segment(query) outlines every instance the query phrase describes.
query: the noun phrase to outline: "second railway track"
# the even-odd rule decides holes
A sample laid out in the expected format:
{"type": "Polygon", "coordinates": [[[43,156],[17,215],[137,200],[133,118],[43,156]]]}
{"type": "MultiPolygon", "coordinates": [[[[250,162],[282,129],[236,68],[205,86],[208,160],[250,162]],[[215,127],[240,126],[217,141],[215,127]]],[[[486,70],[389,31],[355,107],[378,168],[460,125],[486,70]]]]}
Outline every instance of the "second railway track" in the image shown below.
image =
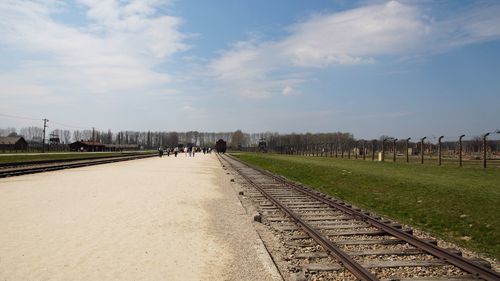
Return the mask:
{"type": "Polygon", "coordinates": [[[45,172],[65,169],[83,167],[87,166],[111,163],[123,161],[133,160],[151,157],[154,157],[158,154],[142,154],[121,156],[105,157],[86,159],[53,160],[49,161],[37,161],[22,163],[13,163],[9,167],[9,164],[3,164],[0,170],[0,178],[24,175],[29,174],[45,172]]]}
{"type": "Polygon", "coordinates": [[[486,261],[479,259],[469,259],[462,257],[460,251],[438,247],[435,242],[414,236],[411,229],[406,229],[395,223],[303,186],[289,181],[263,170],[244,163],[231,156],[218,156],[222,163],[236,171],[253,189],[247,190],[246,195],[258,204],[258,210],[262,217],[262,221],[278,231],[285,233],[286,244],[293,249],[292,255],[301,271],[315,273],[307,276],[323,280],[414,280],[423,281],[452,280],[500,280],[500,274],[492,269],[486,261]]]}

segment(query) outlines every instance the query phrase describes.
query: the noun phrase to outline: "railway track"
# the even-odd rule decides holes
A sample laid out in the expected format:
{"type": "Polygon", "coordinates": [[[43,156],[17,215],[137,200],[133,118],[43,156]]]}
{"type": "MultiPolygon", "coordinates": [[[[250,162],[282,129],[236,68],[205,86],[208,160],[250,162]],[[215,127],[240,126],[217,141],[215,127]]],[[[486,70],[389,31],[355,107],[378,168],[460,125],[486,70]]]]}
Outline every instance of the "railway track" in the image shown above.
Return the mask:
{"type": "Polygon", "coordinates": [[[0,163],[0,170],[10,169],[17,168],[33,166],[38,165],[42,165],[67,163],[85,160],[94,160],[99,159],[112,158],[139,155],[136,153],[122,153],[118,155],[100,156],[91,157],[79,158],[57,159],[45,160],[25,161],[15,162],[0,163]]]}
{"type": "Polygon", "coordinates": [[[228,166],[238,173],[251,188],[246,190],[245,195],[258,204],[258,211],[261,215],[260,220],[280,233],[294,260],[295,268],[301,271],[312,280],[414,280],[423,281],[452,280],[500,280],[500,274],[492,269],[490,264],[485,260],[463,258],[460,251],[438,247],[436,241],[421,238],[414,236],[411,229],[407,229],[393,222],[318,192],[242,162],[231,156],[219,155],[219,159],[224,166],[228,166]]]}
{"type": "Polygon", "coordinates": [[[125,156],[113,156],[109,157],[93,158],[61,160],[38,161],[15,163],[5,163],[0,166],[0,178],[10,177],[36,173],[52,171],[73,168],[83,167],[87,166],[111,163],[125,161],[140,159],[158,156],[155,152],[154,154],[127,155],[125,156]]]}

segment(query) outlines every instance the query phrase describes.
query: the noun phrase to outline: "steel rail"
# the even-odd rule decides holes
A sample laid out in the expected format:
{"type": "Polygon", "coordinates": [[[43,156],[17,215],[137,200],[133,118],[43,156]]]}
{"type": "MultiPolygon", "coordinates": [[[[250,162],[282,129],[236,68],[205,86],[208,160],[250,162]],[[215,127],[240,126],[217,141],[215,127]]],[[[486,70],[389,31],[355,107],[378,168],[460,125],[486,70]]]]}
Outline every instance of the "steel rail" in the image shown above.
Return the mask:
{"type": "Polygon", "coordinates": [[[147,155],[145,154],[124,153],[120,155],[119,155],[98,156],[85,158],[76,158],[58,159],[40,160],[16,162],[10,162],[0,163],[0,169],[4,169],[5,167],[10,168],[15,168],[20,166],[39,165],[51,164],[67,162],[73,162],[87,160],[91,160],[104,159],[124,157],[134,156],[141,155],[147,155]]]}
{"type": "Polygon", "coordinates": [[[94,160],[86,161],[82,159],[84,162],[74,163],[69,163],[50,166],[38,167],[30,167],[13,170],[5,171],[0,171],[0,178],[24,175],[29,174],[45,172],[65,169],[82,167],[103,164],[132,160],[147,158],[156,156],[156,154],[147,154],[143,155],[129,156],[121,157],[117,157],[109,159],[94,160]]]}
{"type": "MultiPolygon", "coordinates": [[[[256,183],[247,176],[242,173],[240,173],[243,178],[251,184],[265,196],[269,200],[291,218],[314,240],[335,257],[357,278],[364,281],[378,281],[378,278],[353,259],[346,253],[339,248],[327,238],[323,236],[320,232],[316,230],[298,216],[291,210],[275,199],[256,183]]],[[[226,160],[237,172],[239,170],[226,160]]]]}
{"type": "Polygon", "coordinates": [[[243,162],[228,154],[230,158],[267,175],[282,183],[292,186],[298,190],[328,205],[351,215],[357,217],[373,226],[410,244],[432,255],[458,267],[459,268],[479,278],[489,281],[500,281],[500,275],[498,272],[475,263],[463,257],[420,239],[395,227],[382,222],[379,217],[373,217],[368,214],[354,208],[339,200],[325,198],[326,195],[289,181],[281,177],[275,175],[268,171],[243,162]]]}

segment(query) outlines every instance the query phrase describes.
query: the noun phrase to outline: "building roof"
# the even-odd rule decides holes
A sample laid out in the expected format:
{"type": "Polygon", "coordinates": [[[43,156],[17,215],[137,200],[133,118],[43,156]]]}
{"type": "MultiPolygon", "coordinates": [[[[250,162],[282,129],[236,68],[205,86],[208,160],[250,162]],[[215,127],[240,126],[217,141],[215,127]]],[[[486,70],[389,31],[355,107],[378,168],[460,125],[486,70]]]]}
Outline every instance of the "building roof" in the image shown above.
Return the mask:
{"type": "Polygon", "coordinates": [[[81,144],[88,146],[100,146],[104,147],[105,145],[101,143],[97,142],[89,141],[77,141],[70,144],[72,145],[76,145],[74,144],[83,145],[81,144]]]}
{"type": "Polygon", "coordinates": [[[110,148],[136,148],[140,145],[136,144],[105,144],[105,147],[110,148]]]}
{"type": "Polygon", "coordinates": [[[14,145],[15,144],[21,140],[25,141],[23,137],[0,137],[0,144],[14,145]]]}

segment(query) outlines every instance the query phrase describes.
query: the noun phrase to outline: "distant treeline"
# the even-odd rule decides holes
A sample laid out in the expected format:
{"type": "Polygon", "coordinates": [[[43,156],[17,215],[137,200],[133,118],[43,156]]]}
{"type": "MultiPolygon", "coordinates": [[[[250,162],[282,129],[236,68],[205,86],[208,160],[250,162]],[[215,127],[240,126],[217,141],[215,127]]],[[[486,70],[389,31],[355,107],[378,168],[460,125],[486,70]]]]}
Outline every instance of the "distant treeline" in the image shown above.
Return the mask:
{"type": "MultiPolygon", "coordinates": [[[[379,147],[385,138],[389,142],[394,138],[384,135],[376,140],[366,140],[354,138],[353,134],[344,132],[318,133],[302,133],[280,134],[276,132],[245,133],[240,130],[232,132],[201,132],[195,131],[181,132],[141,131],[126,131],[112,132],[111,130],[103,131],[89,129],[85,130],[71,130],[55,129],[46,132],[46,142],[50,143],[52,138],[52,143],[67,144],[78,140],[93,141],[105,144],[136,144],[144,148],[155,148],[160,146],[169,147],[174,147],[180,144],[188,144],[200,146],[213,146],[218,139],[224,139],[232,149],[255,147],[263,140],[266,144],[267,148],[275,151],[288,147],[300,147],[312,145],[320,145],[324,147],[333,146],[347,150],[362,146],[363,142],[368,146],[374,145],[379,147]]],[[[43,138],[43,128],[33,126],[21,128],[19,131],[15,128],[0,129],[0,136],[17,135],[24,137],[30,143],[41,143],[43,138]]],[[[479,152],[482,146],[482,138],[478,136],[469,136],[463,141],[464,151],[479,152]]],[[[448,137],[442,145],[445,150],[456,150],[458,145],[458,139],[450,142],[448,137]]],[[[500,140],[491,140],[487,143],[491,151],[500,151],[500,140]]],[[[431,141],[427,140],[426,144],[431,151],[436,144],[435,140],[431,141]]],[[[405,145],[404,140],[399,140],[396,144],[397,148],[402,150],[405,145]]],[[[409,146],[417,149],[419,140],[413,140],[409,142],[409,146]]]]}
{"type": "MultiPolygon", "coordinates": [[[[219,139],[230,141],[234,132],[199,132],[195,131],[183,132],[136,131],[126,131],[112,132],[111,130],[103,131],[89,129],[85,130],[71,130],[54,129],[56,130],[47,131],[45,137],[47,143],[52,143],[57,142],[61,144],[68,144],[75,141],[93,141],[105,144],[136,144],[145,148],[155,148],[161,146],[170,147],[174,147],[180,144],[209,145],[213,145],[219,139]]],[[[15,128],[10,128],[0,129],[0,136],[21,136],[31,143],[41,143],[43,139],[43,128],[39,127],[23,127],[19,131],[15,128]]]]}
{"type": "MultiPolygon", "coordinates": [[[[406,146],[406,139],[399,139],[384,135],[381,136],[377,139],[355,139],[352,133],[335,132],[333,133],[278,134],[276,133],[263,133],[268,149],[273,151],[282,152],[285,150],[296,150],[313,149],[312,147],[323,150],[349,151],[360,150],[364,145],[367,150],[373,148],[380,152],[383,141],[387,150],[392,149],[394,139],[397,151],[403,151],[406,146]]],[[[480,152],[483,146],[483,140],[481,136],[469,136],[462,141],[463,149],[465,153],[471,153],[480,152]]],[[[252,147],[257,145],[256,141],[252,141],[252,134],[243,134],[242,141],[239,142],[233,137],[231,144],[233,148],[240,147],[252,147]]],[[[458,151],[458,137],[453,141],[442,141],[442,150],[449,153],[454,153],[458,151]]],[[[437,138],[427,138],[424,142],[424,149],[431,152],[437,150],[437,138]]],[[[496,139],[487,141],[488,150],[494,152],[500,152],[500,140],[496,139]]],[[[409,140],[408,147],[415,153],[419,153],[421,148],[420,144],[420,140],[409,140]]],[[[495,137],[494,133],[491,137],[495,137]]]]}

